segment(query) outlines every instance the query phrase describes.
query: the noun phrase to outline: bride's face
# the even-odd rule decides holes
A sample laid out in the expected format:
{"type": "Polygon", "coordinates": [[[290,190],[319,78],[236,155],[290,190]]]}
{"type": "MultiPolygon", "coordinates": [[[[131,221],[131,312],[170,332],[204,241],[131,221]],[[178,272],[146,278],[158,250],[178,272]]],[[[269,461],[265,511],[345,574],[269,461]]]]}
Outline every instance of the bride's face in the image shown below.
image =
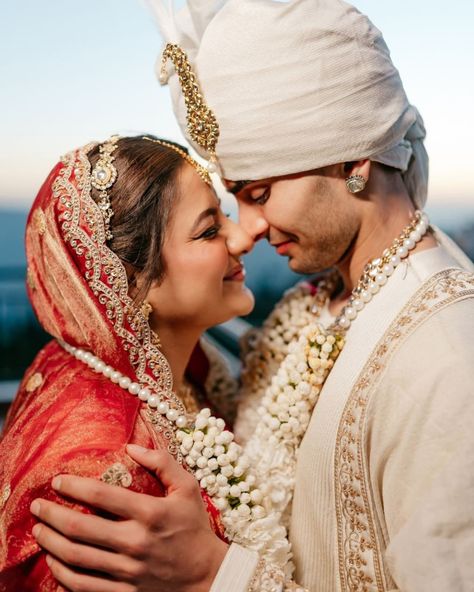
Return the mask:
{"type": "Polygon", "coordinates": [[[235,316],[248,314],[254,306],[253,295],[244,284],[245,272],[239,258],[253,247],[253,241],[247,233],[223,214],[216,193],[199,176],[191,165],[184,163],[180,171],[178,181],[178,199],[173,208],[162,251],[164,266],[164,276],[159,284],[152,287],[147,297],[154,310],[154,315],[158,322],[171,323],[204,329],[227,320],[235,316]]]}

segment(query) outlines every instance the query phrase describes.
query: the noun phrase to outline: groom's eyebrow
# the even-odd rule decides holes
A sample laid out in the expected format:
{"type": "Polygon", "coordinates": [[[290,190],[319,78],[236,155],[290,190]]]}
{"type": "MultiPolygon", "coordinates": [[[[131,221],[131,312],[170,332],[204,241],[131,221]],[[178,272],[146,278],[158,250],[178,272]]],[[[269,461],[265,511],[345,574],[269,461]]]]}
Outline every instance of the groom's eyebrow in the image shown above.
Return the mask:
{"type": "Polygon", "coordinates": [[[192,227],[192,232],[194,232],[202,221],[209,217],[216,217],[218,214],[218,209],[215,207],[210,207],[200,213],[192,227]]]}
{"type": "Polygon", "coordinates": [[[245,187],[250,184],[257,182],[253,180],[241,180],[233,183],[232,187],[230,187],[227,189],[231,194],[236,195],[245,187]]]}

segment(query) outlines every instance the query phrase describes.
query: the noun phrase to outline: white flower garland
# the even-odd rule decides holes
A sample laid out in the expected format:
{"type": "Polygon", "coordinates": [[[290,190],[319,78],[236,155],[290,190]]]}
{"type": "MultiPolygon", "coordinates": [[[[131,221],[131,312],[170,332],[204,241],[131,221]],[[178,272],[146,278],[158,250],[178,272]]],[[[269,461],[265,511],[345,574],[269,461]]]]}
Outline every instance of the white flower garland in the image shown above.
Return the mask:
{"type": "Polygon", "coordinates": [[[208,408],[198,414],[193,428],[180,429],[177,434],[186,463],[194,472],[202,488],[206,490],[221,514],[228,538],[258,552],[263,559],[282,569],[288,578],[292,574],[291,552],[283,517],[292,497],[297,448],[305,432],[324,381],[343,345],[343,340],[326,333],[320,325],[307,323],[314,300],[309,285],[301,285],[289,292],[268,320],[253,346],[259,347],[258,358],[249,351],[245,372],[247,390],[253,384],[254,399],[258,401],[258,421],[253,434],[244,449],[234,441],[234,434],[226,430],[224,421],[212,416],[208,408]],[[262,357],[279,362],[279,368],[268,384],[268,374],[260,364],[262,357]],[[250,375],[257,378],[256,382],[249,379],[250,375]],[[301,337],[293,341],[299,332],[301,337]]]}

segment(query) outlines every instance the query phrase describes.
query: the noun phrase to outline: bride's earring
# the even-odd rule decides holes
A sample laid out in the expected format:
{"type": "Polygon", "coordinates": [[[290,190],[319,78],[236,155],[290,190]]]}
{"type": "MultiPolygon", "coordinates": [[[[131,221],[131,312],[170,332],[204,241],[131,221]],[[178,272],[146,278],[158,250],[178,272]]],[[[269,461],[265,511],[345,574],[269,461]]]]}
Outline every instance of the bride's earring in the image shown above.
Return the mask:
{"type": "Polygon", "coordinates": [[[140,311],[147,321],[148,320],[150,315],[153,311],[153,308],[149,302],[145,300],[142,304],[140,308],[140,311]]]}

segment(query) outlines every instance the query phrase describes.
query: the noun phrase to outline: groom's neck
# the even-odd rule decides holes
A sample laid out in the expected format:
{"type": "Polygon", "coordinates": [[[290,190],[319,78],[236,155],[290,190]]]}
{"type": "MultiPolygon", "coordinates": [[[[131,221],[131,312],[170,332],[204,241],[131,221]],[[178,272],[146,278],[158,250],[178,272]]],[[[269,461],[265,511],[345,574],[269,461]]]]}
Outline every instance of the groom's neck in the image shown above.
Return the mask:
{"type": "MultiPolygon", "coordinates": [[[[332,314],[338,314],[347,303],[353,289],[357,285],[367,263],[382,256],[384,250],[392,246],[394,241],[411,221],[415,213],[415,208],[405,189],[398,187],[385,187],[383,192],[379,191],[370,195],[370,199],[361,202],[361,221],[358,232],[354,240],[352,247],[345,257],[337,266],[343,280],[344,288],[334,299],[330,307],[332,314]]],[[[436,246],[436,240],[430,235],[426,235],[411,253],[418,252],[436,246]]]]}

